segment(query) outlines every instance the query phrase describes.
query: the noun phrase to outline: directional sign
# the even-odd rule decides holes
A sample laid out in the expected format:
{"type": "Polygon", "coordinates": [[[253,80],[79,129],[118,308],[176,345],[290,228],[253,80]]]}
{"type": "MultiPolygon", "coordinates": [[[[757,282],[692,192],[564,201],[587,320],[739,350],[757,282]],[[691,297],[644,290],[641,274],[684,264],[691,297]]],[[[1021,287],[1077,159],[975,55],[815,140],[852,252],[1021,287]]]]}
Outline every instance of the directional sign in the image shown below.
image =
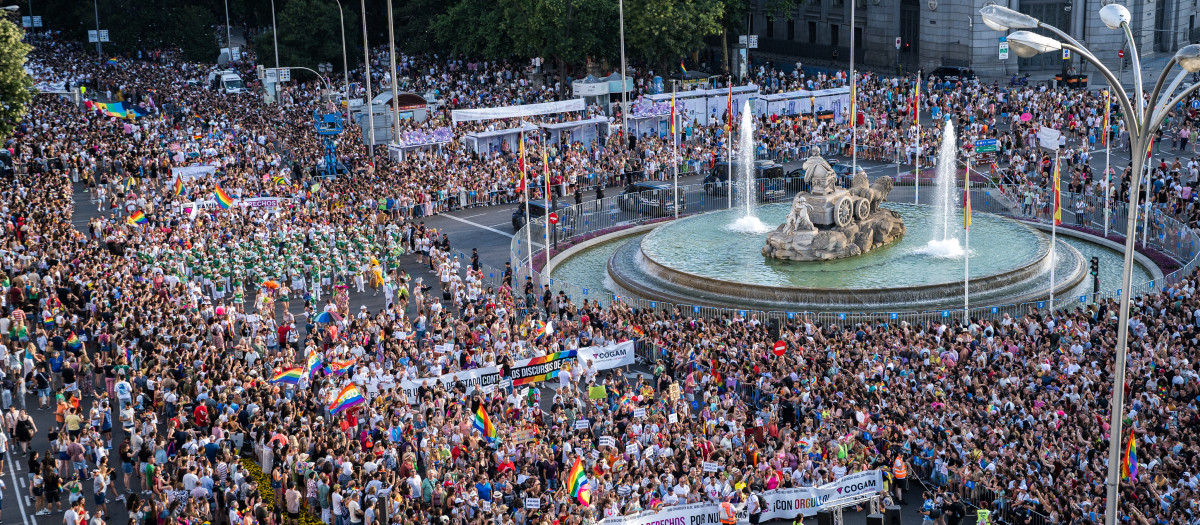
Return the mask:
{"type": "Polygon", "coordinates": [[[22,21],[22,27],[27,28],[31,27],[32,25],[32,18],[29,16],[23,16],[21,17],[22,21]]]}
{"type": "Polygon", "coordinates": [[[555,213],[551,212],[548,216],[548,220],[550,224],[555,225],[559,223],[559,216],[555,213]]]}
{"type": "Polygon", "coordinates": [[[778,357],[782,357],[786,353],[787,349],[787,342],[780,340],[775,343],[773,347],[773,353],[778,357]]]}
{"type": "Polygon", "coordinates": [[[32,19],[33,26],[34,28],[38,28],[43,27],[43,23],[42,16],[33,16],[33,21],[32,19]]]}
{"type": "Polygon", "coordinates": [[[97,32],[96,30],[88,30],[88,39],[89,43],[94,43],[98,41],[98,37],[97,32]]]}
{"type": "Polygon", "coordinates": [[[999,60],[1007,60],[1009,56],[1009,45],[1006,37],[1000,37],[999,42],[999,60]]]}
{"type": "Polygon", "coordinates": [[[101,43],[109,42],[109,30],[105,29],[101,29],[103,30],[99,30],[99,38],[101,43]]]}
{"type": "Polygon", "coordinates": [[[1200,109],[1200,100],[1193,100],[1191,103],[1191,108],[1194,109],[1200,109]]]}
{"type": "Polygon", "coordinates": [[[974,142],[975,153],[989,153],[997,151],[997,139],[988,139],[986,140],[978,140],[974,142]]]}
{"type": "Polygon", "coordinates": [[[279,78],[278,76],[280,82],[286,82],[290,81],[290,68],[279,68],[279,78]]]}

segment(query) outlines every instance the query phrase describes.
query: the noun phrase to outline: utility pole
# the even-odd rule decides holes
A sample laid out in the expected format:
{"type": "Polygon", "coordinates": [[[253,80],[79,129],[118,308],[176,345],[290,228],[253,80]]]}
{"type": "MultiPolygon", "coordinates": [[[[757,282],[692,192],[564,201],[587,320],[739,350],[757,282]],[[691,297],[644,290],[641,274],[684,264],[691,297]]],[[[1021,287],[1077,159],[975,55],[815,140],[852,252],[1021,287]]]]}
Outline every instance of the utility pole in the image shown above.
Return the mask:
{"type": "Polygon", "coordinates": [[[229,61],[232,62],[233,60],[233,49],[231,35],[230,17],[229,16],[228,0],[225,0],[224,4],[225,6],[226,21],[227,37],[227,46],[229,54],[229,61]]]}
{"type": "Polygon", "coordinates": [[[623,12],[623,0],[618,0],[619,15],[620,45],[622,104],[622,134],[626,142],[623,146],[628,147],[629,134],[628,121],[627,93],[626,66],[624,35],[623,12]]]}
{"type": "Polygon", "coordinates": [[[98,62],[103,60],[101,39],[100,36],[100,26],[98,10],[98,0],[93,0],[95,14],[96,28],[97,37],[96,40],[96,46],[98,58],[98,62]]]}
{"type": "Polygon", "coordinates": [[[366,117],[369,127],[369,136],[370,142],[368,145],[369,157],[373,163],[373,148],[375,141],[373,114],[372,93],[369,50],[367,26],[367,20],[365,6],[365,0],[360,0],[360,4],[362,12],[364,47],[364,59],[365,75],[366,97],[364,101],[367,113],[366,117]]]}
{"type": "Polygon", "coordinates": [[[393,4],[392,0],[388,0],[387,4],[388,24],[390,65],[391,75],[391,91],[393,134],[392,142],[398,142],[400,133],[400,129],[398,113],[398,89],[395,40],[394,31],[393,4]]]}

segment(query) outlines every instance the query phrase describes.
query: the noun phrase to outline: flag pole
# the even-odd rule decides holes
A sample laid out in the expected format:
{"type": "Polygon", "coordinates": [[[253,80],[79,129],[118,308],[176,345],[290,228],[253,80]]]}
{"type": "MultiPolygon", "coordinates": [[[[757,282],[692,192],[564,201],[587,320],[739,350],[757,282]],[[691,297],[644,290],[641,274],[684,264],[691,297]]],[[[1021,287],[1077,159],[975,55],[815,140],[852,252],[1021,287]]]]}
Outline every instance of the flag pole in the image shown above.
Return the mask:
{"type": "Polygon", "coordinates": [[[728,203],[728,208],[733,209],[733,175],[732,171],[733,167],[733,128],[732,83],[732,77],[728,77],[729,87],[729,96],[727,105],[728,121],[728,137],[727,141],[728,151],[727,159],[728,175],[727,185],[728,203]]]}
{"type": "Polygon", "coordinates": [[[966,156],[966,174],[964,184],[964,252],[964,325],[969,325],[970,321],[969,310],[969,235],[972,218],[972,212],[970,190],[970,177],[972,161],[972,156],[969,152],[966,156]]]}
{"type": "Polygon", "coordinates": [[[678,151],[678,135],[676,129],[677,118],[676,111],[676,89],[677,83],[672,81],[671,123],[670,127],[673,140],[673,199],[674,214],[675,218],[679,218],[679,209],[680,205],[678,189],[678,164],[679,160],[678,151]]]}
{"type": "Polygon", "coordinates": [[[520,132],[520,152],[521,184],[524,203],[524,207],[526,223],[525,225],[528,256],[529,276],[533,277],[533,269],[532,256],[533,248],[531,240],[531,227],[532,223],[529,210],[529,202],[530,194],[526,176],[527,168],[527,164],[524,143],[524,131],[520,132]]]}
{"type": "Polygon", "coordinates": [[[1053,190],[1053,212],[1051,224],[1052,228],[1052,241],[1050,249],[1050,280],[1049,303],[1049,310],[1053,317],[1054,307],[1054,298],[1056,255],[1056,226],[1060,220],[1061,214],[1060,174],[1059,165],[1059,150],[1056,143],[1055,156],[1053,190]]]}
{"type": "Polygon", "coordinates": [[[1110,172],[1111,144],[1109,137],[1109,133],[1110,91],[1105,90],[1105,108],[1103,132],[1103,138],[1106,151],[1106,162],[1104,171],[1105,183],[1104,187],[1105,195],[1105,207],[1104,232],[1106,239],[1109,232],[1110,226],[1110,206],[1112,186],[1112,181],[1110,172]]]}
{"type": "Polygon", "coordinates": [[[544,285],[548,278],[545,272],[549,269],[551,250],[549,235],[550,225],[550,215],[553,211],[550,198],[550,184],[548,164],[548,142],[544,136],[541,143],[543,162],[543,176],[545,181],[544,198],[546,208],[544,226],[543,224],[544,236],[545,263],[543,270],[542,280],[544,285]]]}
{"type": "Polygon", "coordinates": [[[914,119],[916,130],[914,141],[915,145],[914,150],[914,184],[915,190],[914,203],[919,205],[919,183],[920,161],[920,148],[921,132],[919,116],[919,103],[921,76],[918,70],[914,94],[914,119]]]}

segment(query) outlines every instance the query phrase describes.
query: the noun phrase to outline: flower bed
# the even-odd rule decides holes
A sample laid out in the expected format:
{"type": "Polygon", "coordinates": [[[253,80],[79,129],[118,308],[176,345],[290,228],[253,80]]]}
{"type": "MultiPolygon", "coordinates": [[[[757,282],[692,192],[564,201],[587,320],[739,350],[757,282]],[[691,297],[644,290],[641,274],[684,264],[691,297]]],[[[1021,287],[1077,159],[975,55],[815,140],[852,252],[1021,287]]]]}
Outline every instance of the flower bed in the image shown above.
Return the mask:
{"type": "MultiPolygon", "coordinates": [[[[240,460],[241,466],[249,472],[251,478],[257,486],[258,490],[262,497],[264,505],[273,512],[279,511],[282,515],[286,513],[286,509],[274,509],[274,495],[271,485],[270,477],[266,474],[256,462],[248,458],[244,458],[240,460]]],[[[306,507],[307,499],[302,497],[300,508],[300,525],[324,525],[318,516],[314,516],[306,507]]]]}

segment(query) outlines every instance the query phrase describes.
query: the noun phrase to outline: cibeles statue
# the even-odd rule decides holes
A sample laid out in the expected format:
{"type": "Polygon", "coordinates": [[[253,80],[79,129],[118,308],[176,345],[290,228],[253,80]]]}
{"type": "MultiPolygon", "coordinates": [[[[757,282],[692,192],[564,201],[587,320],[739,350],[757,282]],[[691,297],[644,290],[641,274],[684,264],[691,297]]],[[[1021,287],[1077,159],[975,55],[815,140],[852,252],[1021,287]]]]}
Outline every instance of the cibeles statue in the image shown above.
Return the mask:
{"type": "Polygon", "coordinates": [[[832,193],[837,189],[837,179],[836,172],[828,162],[820,156],[820,151],[819,147],[812,147],[812,153],[801,167],[805,170],[805,182],[809,184],[813,195],[824,195],[832,193]]]}
{"type": "Polygon", "coordinates": [[[894,242],[904,235],[905,227],[898,213],[879,206],[892,189],[892,180],[888,177],[881,177],[869,184],[865,173],[856,172],[850,189],[839,187],[836,170],[820,155],[819,149],[814,148],[813,153],[803,164],[805,182],[810,186],[810,192],[800,192],[794,197],[786,222],[768,234],[762,252],[764,256],[778,259],[798,261],[827,260],[856,256],[894,242]]]}

